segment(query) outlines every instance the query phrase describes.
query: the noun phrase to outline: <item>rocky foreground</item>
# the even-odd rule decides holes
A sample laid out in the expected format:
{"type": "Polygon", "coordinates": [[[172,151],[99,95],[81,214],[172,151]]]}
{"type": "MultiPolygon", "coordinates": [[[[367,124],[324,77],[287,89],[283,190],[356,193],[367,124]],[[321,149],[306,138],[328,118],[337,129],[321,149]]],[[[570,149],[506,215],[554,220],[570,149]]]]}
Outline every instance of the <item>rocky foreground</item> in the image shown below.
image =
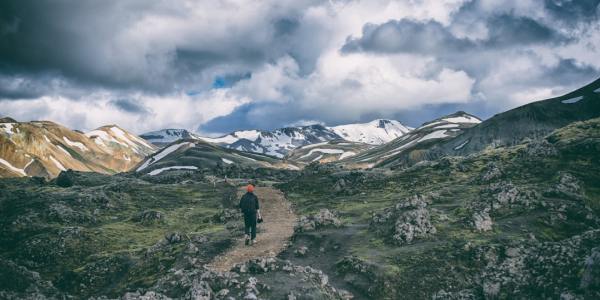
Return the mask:
{"type": "Polygon", "coordinates": [[[50,182],[40,178],[17,178],[0,180],[0,299],[36,298],[151,299],[538,299],[600,299],[600,118],[572,124],[537,140],[524,140],[515,146],[490,149],[464,157],[450,157],[423,162],[406,169],[353,171],[330,165],[312,165],[302,171],[264,171],[225,166],[202,170],[180,170],[157,175],[125,174],[111,176],[88,173],[67,172],[50,182]],[[300,217],[289,246],[275,258],[259,258],[234,266],[229,272],[216,272],[206,268],[210,262],[230,249],[242,234],[240,220],[235,211],[237,185],[254,179],[261,185],[274,185],[284,192],[300,217]],[[244,179],[222,181],[226,178],[239,177],[244,179]]]}

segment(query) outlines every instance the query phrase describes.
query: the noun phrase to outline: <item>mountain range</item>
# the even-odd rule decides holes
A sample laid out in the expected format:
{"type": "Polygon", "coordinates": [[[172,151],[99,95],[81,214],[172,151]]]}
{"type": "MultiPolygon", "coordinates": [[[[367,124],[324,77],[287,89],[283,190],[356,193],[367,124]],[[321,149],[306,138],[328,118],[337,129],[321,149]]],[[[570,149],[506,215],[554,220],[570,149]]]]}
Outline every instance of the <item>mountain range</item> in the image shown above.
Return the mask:
{"type": "Polygon", "coordinates": [[[163,146],[180,138],[192,138],[199,139],[233,149],[246,152],[260,153],[280,158],[284,157],[291,151],[296,148],[317,143],[339,140],[374,145],[384,144],[409,132],[412,128],[405,126],[398,121],[378,119],[367,123],[352,124],[329,127],[317,124],[313,125],[281,128],[269,131],[257,130],[250,130],[236,131],[221,137],[213,138],[199,136],[184,129],[167,129],[141,134],[142,137],[158,146],[163,146]]]}

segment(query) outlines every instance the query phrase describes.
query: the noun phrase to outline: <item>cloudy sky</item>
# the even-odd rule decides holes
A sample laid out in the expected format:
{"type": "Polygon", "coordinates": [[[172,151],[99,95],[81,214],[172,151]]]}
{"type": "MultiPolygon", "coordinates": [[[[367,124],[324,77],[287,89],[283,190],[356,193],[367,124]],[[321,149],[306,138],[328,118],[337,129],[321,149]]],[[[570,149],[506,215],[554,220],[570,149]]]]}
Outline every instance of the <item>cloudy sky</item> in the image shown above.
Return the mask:
{"type": "Polygon", "coordinates": [[[561,94],[600,78],[600,0],[408,0],[402,1],[302,0],[251,0],[151,1],[147,0],[69,1],[7,0],[0,3],[0,115],[7,115],[22,121],[44,119],[55,121],[75,129],[88,130],[102,125],[115,123],[136,133],[163,128],[185,128],[213,135],[239,129],[256,128],[264,129],[317,122],[333,125],[382,118],[394,118],[412,126],[457,110],[464,110],[484,118],[519,105],[561,94]]]}

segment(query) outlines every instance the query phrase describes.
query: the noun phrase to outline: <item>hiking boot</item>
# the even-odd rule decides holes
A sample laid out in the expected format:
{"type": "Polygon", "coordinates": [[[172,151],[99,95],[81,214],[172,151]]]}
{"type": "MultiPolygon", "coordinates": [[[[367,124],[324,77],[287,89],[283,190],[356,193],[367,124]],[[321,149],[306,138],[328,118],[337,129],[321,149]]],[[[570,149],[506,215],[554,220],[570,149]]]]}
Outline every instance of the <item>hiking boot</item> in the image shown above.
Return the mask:
{"type": "Polygon", "coordinates": [[[245,239],[245,244],[246,246],[250,245],[250,239],[248,238],[245,239]]]}
{"type": "Polygon", "coordinates": [[[256,239],[252,239],[251,243],[253,244],[251,245],[255,245],[257,242],[257,240],[256,239]]]}

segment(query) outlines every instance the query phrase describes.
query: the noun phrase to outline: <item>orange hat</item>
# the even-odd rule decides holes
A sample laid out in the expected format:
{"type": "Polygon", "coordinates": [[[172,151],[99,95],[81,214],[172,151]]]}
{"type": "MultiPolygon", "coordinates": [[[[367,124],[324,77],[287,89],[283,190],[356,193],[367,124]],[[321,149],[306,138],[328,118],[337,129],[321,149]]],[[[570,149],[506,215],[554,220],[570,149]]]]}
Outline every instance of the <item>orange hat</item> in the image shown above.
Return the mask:
{"type": "Polygon", "coordinates": [[[250,183],[247,187],[247,191],[249,192],[253,192],[254,190],[254,186],[251,184],[250,183]]]}

